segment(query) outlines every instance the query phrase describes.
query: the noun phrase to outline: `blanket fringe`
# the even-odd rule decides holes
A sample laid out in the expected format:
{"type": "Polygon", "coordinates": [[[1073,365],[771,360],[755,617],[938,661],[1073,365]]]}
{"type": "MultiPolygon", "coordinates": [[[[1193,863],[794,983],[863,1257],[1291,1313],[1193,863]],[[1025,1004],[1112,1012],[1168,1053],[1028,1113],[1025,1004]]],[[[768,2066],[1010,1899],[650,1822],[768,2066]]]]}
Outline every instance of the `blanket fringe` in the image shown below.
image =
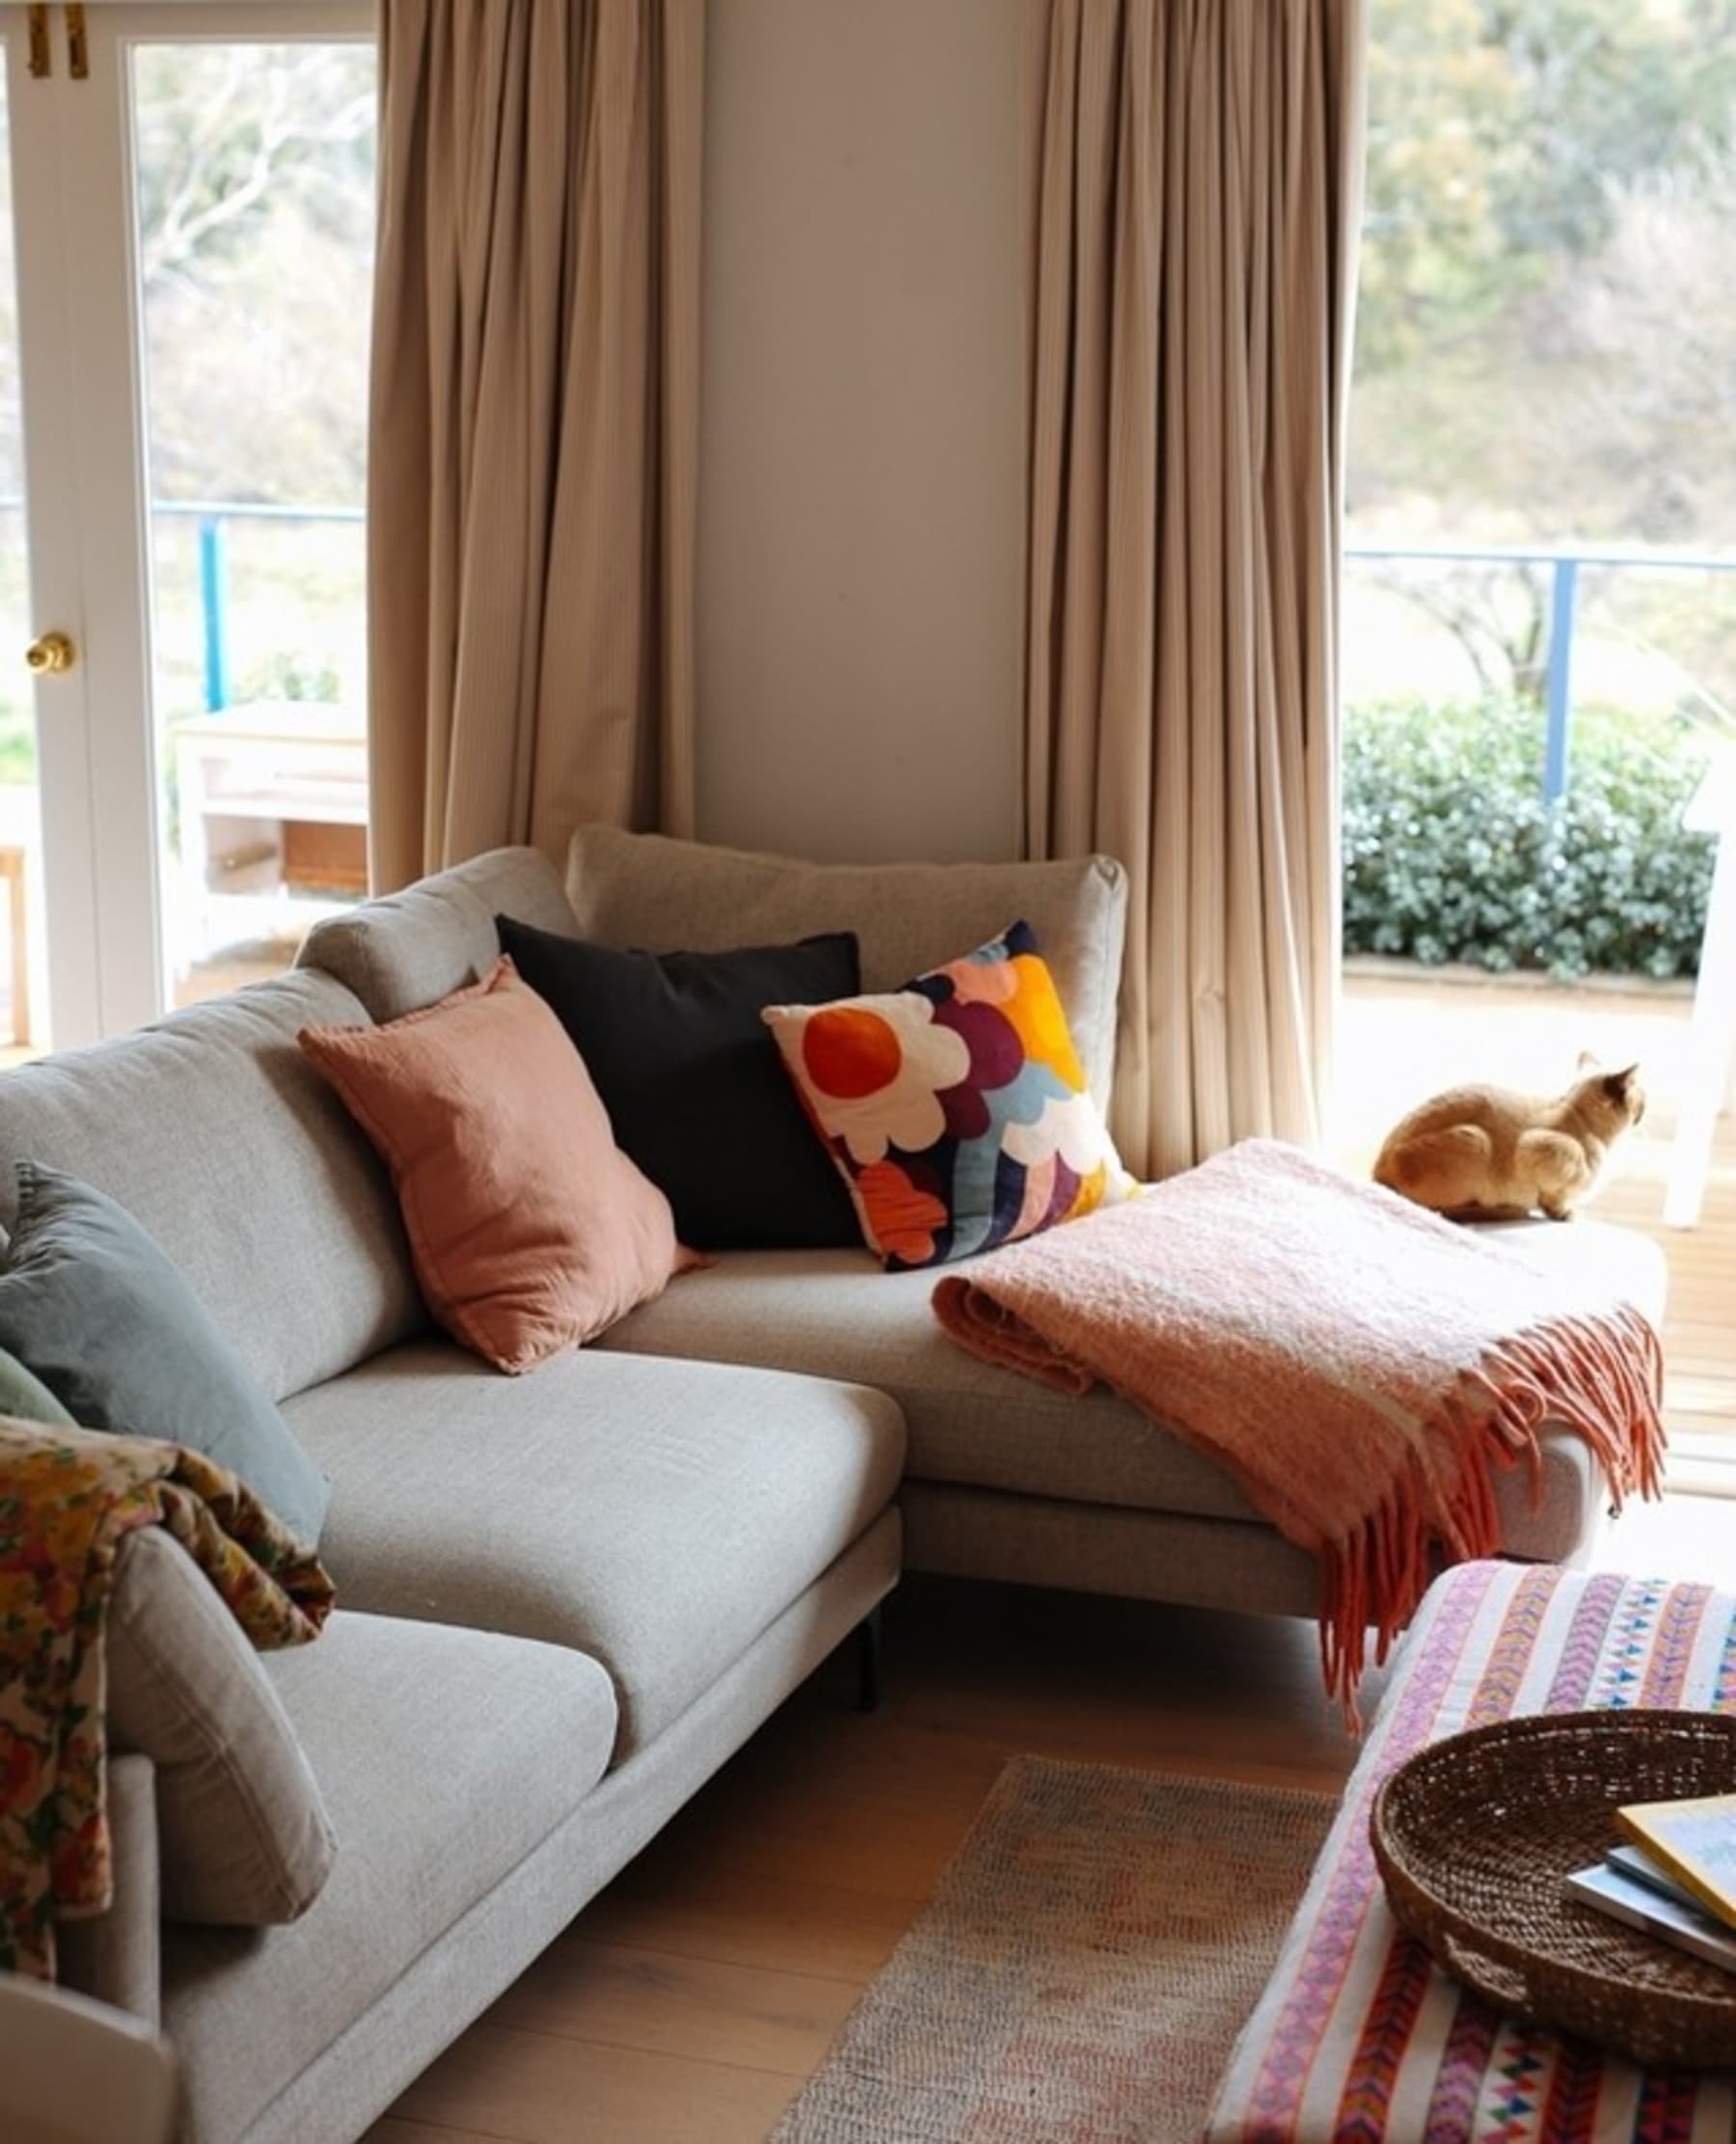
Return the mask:
{"type": "Polygon", "coordinates": [[[1630,1493],[1652,1500],[1661,1494],[1665,1438],[1660,1413],[1664,1362],[1657,1333],[1641,1314],[1625,1304],[1606,1313],[1553,1319],[1498,1343],[1445,1400],[1427,1446],[1449,1444],[1457,1460],[1451,1479],[1443,1480],[1424,1450],[1416,1452],[1391,1495],[1343,1538],[1321,1546],[1320,1656],[1328,1691],[1341,1701],[1352,1732],[1362,1727],[1356,1691],[1368,1663],[1368,1632],[1375,1631],[1375,1664],[1383,1664],[1435,1574],[1438,1560],[1452,1562],[1493,1555],[1501,1543],[1493,1469],[1525,1462],[1530,1472],[1534,1508],[1542,1493],[1542,1457],[1537,1429],[1547,1418],[1561,1422],[1583,1439],[1597,1463],[1617,1513],[1630,1493]]]}

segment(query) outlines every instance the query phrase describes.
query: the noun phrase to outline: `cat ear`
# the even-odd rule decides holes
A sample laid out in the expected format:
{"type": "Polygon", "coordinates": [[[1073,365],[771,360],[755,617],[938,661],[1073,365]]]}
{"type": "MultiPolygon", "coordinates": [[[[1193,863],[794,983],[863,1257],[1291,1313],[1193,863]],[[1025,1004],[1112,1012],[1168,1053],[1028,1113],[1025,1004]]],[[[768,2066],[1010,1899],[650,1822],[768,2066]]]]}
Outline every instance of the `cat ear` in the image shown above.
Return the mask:
{"type": "Polygon", "coordinates": [[[1576,1070],[1583,1074],[1601,1070],[1601,1061],[1592,1050],[1583,1049],[1578,1056],[1576,1070]]]}
{"type": "Polygon", "coordinates": [[[1637,1062],[1620,1072],[1608,1074],[1603,1078],[1603,1087],[1610,1099],[1620,1102],[1626,1099],[1639,1072],[1639,1066],[1637,1062]]]}

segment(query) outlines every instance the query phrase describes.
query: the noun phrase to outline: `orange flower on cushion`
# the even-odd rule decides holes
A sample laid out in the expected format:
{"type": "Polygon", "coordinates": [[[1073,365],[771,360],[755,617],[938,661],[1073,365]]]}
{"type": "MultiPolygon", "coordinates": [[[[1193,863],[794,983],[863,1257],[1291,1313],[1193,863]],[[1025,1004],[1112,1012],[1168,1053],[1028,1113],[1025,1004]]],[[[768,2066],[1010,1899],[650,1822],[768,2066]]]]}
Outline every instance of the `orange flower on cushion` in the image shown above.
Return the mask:
{"type": "Polygon", "coordinates": [[[917,992],[872,995],[826,1008],[768,1008],[764,1015],[824,1136],[843,1141],[854,1162],[862,1167],[883,1160],[890,1147],[916,1153],[934,1145],[947,1130],[945,1111],[937,1096],[964,1079],[970,1069],[969,1045],[955,1031],[936,1023],[934,1004],[917,992]]]}
{"type": "Polygon", "coordinates": [[[914,1183],[900,1166],[884,1159],[863,1168],[854,1175],[854,1188],[863,1209],[872,1239],[886,1256],[895,1257],[913,1266],[923,1264],[935,1257],[936,1232],[947,1225],[951,1217],[944,1202],[914,1183]]]}
{"type": "Polygon", "coordinates": [[[801,1059],[816,1091],[828,1099],[854,1099],[878,1094],[895,1081],[905,1060],[895,1029],[882,1015],[860,1007],[842,1005],[817,1012],[801,1030],[801,1059]]]}

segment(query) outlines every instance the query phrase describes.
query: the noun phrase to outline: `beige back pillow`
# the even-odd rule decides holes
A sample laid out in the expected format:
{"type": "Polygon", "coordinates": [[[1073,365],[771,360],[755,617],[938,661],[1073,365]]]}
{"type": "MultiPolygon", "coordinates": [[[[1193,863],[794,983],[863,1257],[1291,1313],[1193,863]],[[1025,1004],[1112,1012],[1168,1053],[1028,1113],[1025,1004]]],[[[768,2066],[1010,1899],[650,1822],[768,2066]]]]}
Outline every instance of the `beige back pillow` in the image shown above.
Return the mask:
{"type": "Polygon", "coordinates": [[[108,1731],[111,1752],[139,1750],[154,1762],[163,1914],[172,1920],[251,1926],[292,1922],[313,1903],[332,1866],[337,1845],[319,1790],[288,1720],[252,1647],[194,1561],[164,1531],[149,1527],[130,1533],[121,1548],[107,1633],[108,1731]]]}
{"type": "Polygon", "coordinates": [[[1030,924],[1055,984],[1094,1098],[1106,1112],[1112,1077],[1127,883],[1123,866],[1103,856],[1050,862],[821,864],[587,825],[571,839],[566,888],[581,936],[610,946],[665,953],[783,943],[821,932],[851,931],[858,937],[863,991],[886,992],[997,937],[1017,920],[1030,924]]]}

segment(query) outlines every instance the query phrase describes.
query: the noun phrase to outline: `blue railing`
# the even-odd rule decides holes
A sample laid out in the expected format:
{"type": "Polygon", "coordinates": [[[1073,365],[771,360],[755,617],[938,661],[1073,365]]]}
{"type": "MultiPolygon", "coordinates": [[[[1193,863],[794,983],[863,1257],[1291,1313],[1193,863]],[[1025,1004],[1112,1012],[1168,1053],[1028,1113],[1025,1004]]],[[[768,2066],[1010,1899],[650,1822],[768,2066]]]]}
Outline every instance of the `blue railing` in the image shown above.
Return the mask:
{"type": "Polygon", "coordinates": [[[204,700],[208,712],[226,708],[231,699],[229,653],[230,588],[227,525],[233,520],[360,525],[366,518],[362,508],[286,506],[278,504],[194,501],[153,502],[151,514],[198,519],[199,569],[203,628],[204,700]]]}
{"type": "Polygon", "coordinates": [[[1451,544],[1391,545],[1349,542],[1344,549],[1348,559],[1409,561],[1453,565],[1547,566],[1552,572],[1545,682],[1546,733],[1543,788],[1546,801],[1556,802],[1565,795],[1568,780],[1573,701],[1573,661],[1581,565],[1645,570],[1736,572],[1736,556],[1588,545],[1575,547],[1465,546],[1451,544]]]}
{"type": "MultiPolygon", "coordinates": [[[[198,521],[199,577],[201,598],[204,701],[207,711],[216,712],[231,704],[230,636],[230,596],[228,525],[235,520],[299,524],[361,525],[366,519],[363,508],[289,505],[239,502],[160,501],[150,503],[150,515],[198,521]]],[[[15,495],[0,497],[0,514],[23,512],[24,501],[15,495]]]]}
{"type": "MultiPolygon", "coordinates": [[[[1443,543],[1393,544],[1353,541],[1344,547],[1347,559],[1457,566],[1547,566],[1551,577],[1545,680],[1546,735],[1543,790],[1550,802],[1563,797],[1568,783],[1573,705],[1574,644],[1579,610],[1580,574],[1582,566],[1645,571],[1736,573],[1736,556],[1584,544],[1575,546],[1474,546],[1443,543]]],[[[239,521],[359,526],[366,519],[362,508],[198,501],[153,502],[151,513],[197,520],[203,658],[203,695],[207,710],[217,711],[231,704],[229,523],[239,521]]],[[[21,500],[0,498],[0,511],[21,508],[21,500]]]]}

